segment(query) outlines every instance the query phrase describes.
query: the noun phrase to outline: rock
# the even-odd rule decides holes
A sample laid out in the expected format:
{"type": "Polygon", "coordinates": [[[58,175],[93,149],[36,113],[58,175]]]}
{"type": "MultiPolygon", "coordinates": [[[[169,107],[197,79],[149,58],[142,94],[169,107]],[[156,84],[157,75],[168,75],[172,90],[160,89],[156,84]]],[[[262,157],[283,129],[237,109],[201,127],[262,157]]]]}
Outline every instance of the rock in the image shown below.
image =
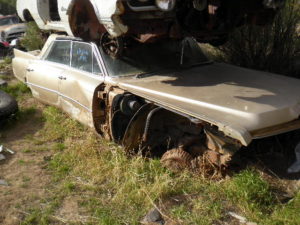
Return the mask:
{"type": "Polygon", "coordinates": [[[156,224],[161,225],[165,224],[165,222],[163,218],[162,217],[161,213],[155,208],[151,210],[147,213],[147,214],[143,219],[141,222],[143,224],[156,224]]]}
{"type": "Polygon", "coordinates": [[[7,158],[2,154],[0,154],[0,161],[5,160],[7,158]]]}
{"type": "Polygon", "coordinates": [[[8,186],[8,183],[4,180],[0,179],[0,186],[8,186]]]}

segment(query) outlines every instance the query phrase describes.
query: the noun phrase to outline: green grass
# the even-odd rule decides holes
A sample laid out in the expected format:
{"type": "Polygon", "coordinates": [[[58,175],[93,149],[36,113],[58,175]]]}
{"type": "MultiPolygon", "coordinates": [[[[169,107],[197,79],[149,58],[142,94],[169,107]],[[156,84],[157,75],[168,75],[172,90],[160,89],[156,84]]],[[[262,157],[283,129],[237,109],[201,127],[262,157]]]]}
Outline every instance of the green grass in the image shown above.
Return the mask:
{"type": "Polygon", "coordinates": [[[24,97],[25,94],[29,94],[30,93],[30,89],[23,83],[19,82],[19,83],[11,85],[9,85],[5,87],[1,87],[0,90],[4,91],[13,96],[20,99],[20,98],[24,97]]]}
{"type": "MultiPolygon", "coordinates": [[[[84,194],[85,198],[80,206],[88,211],[93,218],[97,218],[97,223],[91,224],[138,224],[142,217],[152,208],[156,205],[163,208],[166,215],[173,220],[186,224],[212,224],[225,218],[229,209],[241,214],[250,220],[264,224],[280,224],[280,213],[288,214],[297,211],[296,204],[283,205],[278,202],[270,185],[255,170],[249,169],[245,170],[228,180],[219,182],[207,180],[189,172],[184,172],[180,174],[174,174],[164,169],[158,160],[153,159],[147,160],[140,156],[129,157],[123,152],[122,148],[111,143],[98,138],[94,134],[53,107],[47,107],[44,113],[46,133],[45,137],[47,141],[59,140],[55,149],[55,155],[49,164],[49,168],[52,172],[56,182],[65,182],[64,189],[67,195],[71,193],[84,194]],[[168,206],[164,206],[171,198],[186,198],[168,206]],[[74,177],[80,178],[79,182],[74,177]]],[[[295,214],[289,221],[285,219],[284,224],[296,224],[300,222],[300,214],[295,214]]]]}
{"type": "MultiPolygon", "coordinates": [[[[65,221],[66,224],[97,224],[101,225],[138,224],[145,214],[154,207],[158,207],[169,220],[183,224],[221,224],[232,219],[228,215],[229,210],[235,212],[251,221],[268,225],[293,225],[300,224],[300,196],[299,192],[293,200],[283,205],[277,200],[276,193],[270,184],[254,169],[247,169],[225,180],[217,181],[205,179],[198,175],[185,171],[179,174],[175,174],[163,168],[158,159],[146,159],[139,155],[132,157],[127,156],[121,147],[97,137],[91,130],[83,126],[56,108],[48,106],[44,108],[40,121],[43,125],[37,136],[26,136],[26,140],[34,146],[23,150],[29,153],[33,151],[38,153],[38,149],[51,152],[52,156],[46,163],[47,169],[52,176],[51,186],[47,187],[49,194],[45,199],[40,199],[40,204],[44,207],[34,206],[23,209],[26,213],[22,225],[54,224],[58,222],[57,213],[66,198],[78,197],[78,205],[80,212],[84,212],[85,220],[81,223],[75,223],[71,221],[65,221]]],[[[27,106],[22,110],[30,115],[37,113],[35,107],[27,106]]],[[[23,94],[22,86],[17,86],[21,89],[9,87],[12,93],[23,94]]],[[[21,161],[20,166],[26,165],[31,162],[21,161]]]]}

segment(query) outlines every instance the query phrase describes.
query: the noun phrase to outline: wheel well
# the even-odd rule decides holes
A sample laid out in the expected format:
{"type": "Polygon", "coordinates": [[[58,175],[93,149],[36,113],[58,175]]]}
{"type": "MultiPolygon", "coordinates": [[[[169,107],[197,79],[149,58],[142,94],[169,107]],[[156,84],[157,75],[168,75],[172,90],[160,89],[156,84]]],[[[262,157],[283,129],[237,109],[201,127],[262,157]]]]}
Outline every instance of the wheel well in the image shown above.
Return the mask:
{"type": "Polygon", "coordinates": [[[29,10],[27,9],[26,8],[23,12],[23,18],[24,18],[26,22],[29,22],[34,20],[29,10]]]}
{"type": "Polygon", "coordinates": [[[100,84],[95,90],[93,97],[92,112],[92,114],[94,126],[98,134],[99,133],[101,136],[103,133],[101,126],[105,123],[106,115],[106,102],[105,96],[98,96],[103,93],[105,87],[104,84],[100,84]]]}

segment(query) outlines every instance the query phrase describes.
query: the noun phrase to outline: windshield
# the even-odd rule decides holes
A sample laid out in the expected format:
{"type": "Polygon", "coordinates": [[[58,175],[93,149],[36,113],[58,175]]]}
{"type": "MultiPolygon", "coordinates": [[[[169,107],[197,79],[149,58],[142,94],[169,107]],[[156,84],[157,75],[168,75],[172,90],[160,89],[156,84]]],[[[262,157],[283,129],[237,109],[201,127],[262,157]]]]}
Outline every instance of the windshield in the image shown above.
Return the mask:
{"type": "Polygon", "coordinates": [[[15,24],[19,23],[19,21],[17,17],[7,17],[0,19],[0,26],[3,26],[15,24]]]}
{"type": "Polygon", "coordinates": [[[124,76],[133,75],[156,72],[166,69],[177,69],[181,67],[187,67],[207,62],[209,62],[208,58],[204,55],[197,43],[197,42],[190,38],[187,38],[182,41],[174,40],[163,41],[158,43],[144,44],[137,43],[125,49],[121,58],[112,58],[106,54],[100,49],[101,53],[103,56],[105,64],[110,76],[124,76]]]}

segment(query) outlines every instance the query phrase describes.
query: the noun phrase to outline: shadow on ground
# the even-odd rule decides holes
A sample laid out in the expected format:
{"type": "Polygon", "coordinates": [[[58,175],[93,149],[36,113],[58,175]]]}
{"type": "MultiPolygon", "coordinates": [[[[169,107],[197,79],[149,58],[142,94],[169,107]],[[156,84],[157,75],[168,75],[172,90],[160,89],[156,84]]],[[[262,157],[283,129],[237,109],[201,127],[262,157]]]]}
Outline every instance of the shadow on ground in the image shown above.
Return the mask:
{"type": "Polygon", "coordinates": [[[247,147],[242,148],[234,158],[239,160],[243,163],[236,169],[239,171],[249,166],[253,166],[257,167],[264,172],[270,175],[281,179],[290,180],[300,180],[300,172],[292,174],[287,173],[287,169],[296,161],[295,150],[296,145],[300,142],[300,130],[291,132],[259,140],[255,140],[247,147]]]}

